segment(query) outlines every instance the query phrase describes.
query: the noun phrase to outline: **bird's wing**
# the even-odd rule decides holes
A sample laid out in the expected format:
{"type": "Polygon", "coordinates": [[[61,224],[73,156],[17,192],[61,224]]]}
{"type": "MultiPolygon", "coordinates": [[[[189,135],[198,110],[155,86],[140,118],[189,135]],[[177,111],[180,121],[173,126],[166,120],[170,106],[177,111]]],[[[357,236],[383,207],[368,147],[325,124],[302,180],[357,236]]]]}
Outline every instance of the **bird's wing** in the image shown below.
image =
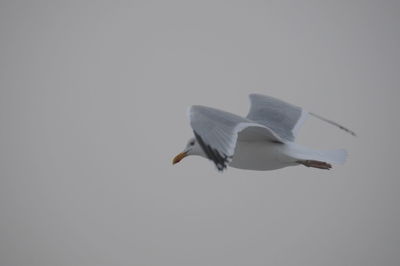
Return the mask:
{"type": "Polygon", "coordinates": [[[269,128],[278,134],[283,140],[294,141],[296,135],[300,127],[304,122],[308,116],[308,112],[299,107],[275,98],[258,94],[250,94],[249,96],[251,103],[250,111],[247,116],[247,119],[257,122],[269,128]]]}
{"type": "Polygon", "coordinates": [[[250,94],[251,107],[246,119],[248,119],[257,122],[271,129],[283,139],[289,141],[294,141],[295,138],[300,128],[308,117],[310,115],[339,128],[354,136],[357,136],[353,131],[333,121],[311,112],[306,111],[300,107],[290,104],[278,99],[268,96],[257,94],[250,94]]]}
{"type": "Polygon", "coordinates": [[[241,134],[247,141],[262,140],[260,139],[281,142],[285,142],[281,137],[268,127],[242,117],[223,111],[209,107],[199,106],[192,106],[189,110],[190,123],[196,138],[208,158],[214,162],[218,170],[220,171],[224,170],[234,155],[235,148],[239,132],[242,132],[246,134],[241,134]]]}

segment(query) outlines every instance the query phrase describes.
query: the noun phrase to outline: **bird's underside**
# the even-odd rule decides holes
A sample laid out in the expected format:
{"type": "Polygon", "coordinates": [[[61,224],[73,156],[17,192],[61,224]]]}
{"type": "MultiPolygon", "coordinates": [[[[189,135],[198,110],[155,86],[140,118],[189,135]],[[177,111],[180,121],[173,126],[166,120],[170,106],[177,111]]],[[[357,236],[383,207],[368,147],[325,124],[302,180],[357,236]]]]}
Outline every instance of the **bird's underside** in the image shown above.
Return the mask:
{"type": "Polygon", "coordinates": [[[325,161],[322,153],[315,155],[319,152],[293,143],[282,143],[270,141],[238,141],[233,158],[229,165],[230,166],[235,168],[257,170],[262,171],[279,169],[285,167],[302,165],[309,167],[328,170],[332,167],[330,163],[325,161]]]}

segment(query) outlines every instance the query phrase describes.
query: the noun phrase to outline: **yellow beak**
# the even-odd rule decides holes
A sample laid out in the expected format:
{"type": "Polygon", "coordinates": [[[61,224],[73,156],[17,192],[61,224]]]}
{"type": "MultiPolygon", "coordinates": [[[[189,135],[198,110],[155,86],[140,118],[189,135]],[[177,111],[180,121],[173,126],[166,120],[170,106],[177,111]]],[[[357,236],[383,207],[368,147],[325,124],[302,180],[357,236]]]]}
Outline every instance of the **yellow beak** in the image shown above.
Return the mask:
{"type": "Polygon", "coordinates": [[[173,164],[173,165],[179,162],[188,155],[187,154],[186,152],[182,152],[180,153],[174,157],[172,162],[173,164]]]}

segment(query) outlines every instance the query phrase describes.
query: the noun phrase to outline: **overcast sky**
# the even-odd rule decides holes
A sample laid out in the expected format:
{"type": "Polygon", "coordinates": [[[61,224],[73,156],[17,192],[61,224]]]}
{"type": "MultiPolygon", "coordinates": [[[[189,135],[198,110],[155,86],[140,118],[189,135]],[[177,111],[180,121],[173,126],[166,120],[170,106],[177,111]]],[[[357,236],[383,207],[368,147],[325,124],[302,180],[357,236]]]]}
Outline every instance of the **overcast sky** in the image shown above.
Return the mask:
{"type": "Polygon", "coordinates": [[[389,266],[400,265],[400,252],[399,135],[400,3],[396,1],[111,1],[3,1],[0,7],[0,264],[10,266],[81,266],[121,265],[155,266],[332,265],[389,266]],[[349,153],[348,163],[328,171],[299,166],[264,172],[229,169],[221,175],[211,162],[198,157],[187,158],[173,167],[171,159],[181,151],[192,134],[186,114],[187,108],[193,104],[206,105],[245,115],[249,107],[248,94],[253,92],[274,96],[341,123],[359,134],[356,138],[315,119],[307,121],[299,134],[298,143],[319,149],[346,148],[349,153]]]}

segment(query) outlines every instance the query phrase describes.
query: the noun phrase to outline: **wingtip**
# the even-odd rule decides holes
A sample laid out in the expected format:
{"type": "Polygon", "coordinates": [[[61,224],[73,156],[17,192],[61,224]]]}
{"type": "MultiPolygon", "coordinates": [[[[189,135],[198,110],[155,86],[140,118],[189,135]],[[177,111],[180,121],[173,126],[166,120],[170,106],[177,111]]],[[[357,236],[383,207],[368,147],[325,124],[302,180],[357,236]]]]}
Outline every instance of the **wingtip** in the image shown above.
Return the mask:
{"type": "Polygon", "coordinates": [[[187,110],[187,116],[189,119],[190,121],[191,119],[191,117],[194,109],[200,107],[199,105],[192,105],[188,107],[187,110]]]}
{"type": "Polygon", "coordinates": [[[250,93],[248,96],[251,102],[254,100],[256,99],[254,98],[265,97],[265,95],[258,93],[250,93]]]}

